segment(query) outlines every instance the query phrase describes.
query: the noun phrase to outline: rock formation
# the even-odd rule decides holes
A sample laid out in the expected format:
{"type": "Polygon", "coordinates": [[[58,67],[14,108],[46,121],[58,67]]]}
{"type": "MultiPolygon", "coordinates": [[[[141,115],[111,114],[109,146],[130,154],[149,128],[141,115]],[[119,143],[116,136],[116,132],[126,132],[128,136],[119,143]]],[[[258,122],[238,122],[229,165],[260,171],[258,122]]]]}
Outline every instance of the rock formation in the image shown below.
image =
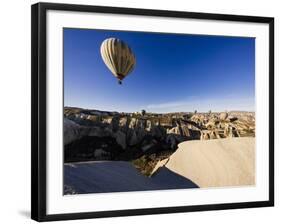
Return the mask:
{"type": "Polygon", "coordinates": [[[211,113],[195,113],[197,114],[185,113],[153,114],[147,112],[144,114],[123,113],[91,110],[86,110],[79,108],[72,108],[66,107],[64,110],[64,140],[65,150],[70,150],[64,155],[75,157],[75,153],[78,149],[73,147],[78,147],[75,142],[79,141],[79,144],[84,144],[85,149],[84,156],[80,153],[83,158],[94,159],[104,158],[106,156],[111,159],[117,159],[121,156],[123,158],[136,158],[145,154],[161,153],[168,150],[172,153],[176,149],[178,144],[184,141],[191,140],[205,140],[249,136],[255,136],[255,120],[254,113],[247,112],[211,113]],[[112,145],[106,147],[102,144],[103,139],[110,140],[112,145]],[[91,145],[91,141],[95,141],[95,146],[91,145]],[[112,152],[113,148],[119,152],[112,152]]]}

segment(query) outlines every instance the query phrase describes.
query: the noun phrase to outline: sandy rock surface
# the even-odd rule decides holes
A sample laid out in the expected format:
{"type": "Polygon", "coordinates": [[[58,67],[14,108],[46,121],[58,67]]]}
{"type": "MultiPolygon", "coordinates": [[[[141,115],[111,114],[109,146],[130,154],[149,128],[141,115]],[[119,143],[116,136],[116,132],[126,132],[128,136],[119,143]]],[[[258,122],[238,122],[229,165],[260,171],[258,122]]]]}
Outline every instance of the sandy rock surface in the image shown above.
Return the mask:
{"type": "Polygon", "coordinates": [[[159,162],[153,171],[155,171],[160,167],[164,166],[173,172],[174,172],[189,179],[195,183],[200,187],[219,187],[230,186],[255,185],[255,138],[251,137],[245,137],[243,138],[238,138],[216,139],[205,141],[188,141],[180,143],[176,152],[170,156],[170,158],[164,161],[159,162]]]}

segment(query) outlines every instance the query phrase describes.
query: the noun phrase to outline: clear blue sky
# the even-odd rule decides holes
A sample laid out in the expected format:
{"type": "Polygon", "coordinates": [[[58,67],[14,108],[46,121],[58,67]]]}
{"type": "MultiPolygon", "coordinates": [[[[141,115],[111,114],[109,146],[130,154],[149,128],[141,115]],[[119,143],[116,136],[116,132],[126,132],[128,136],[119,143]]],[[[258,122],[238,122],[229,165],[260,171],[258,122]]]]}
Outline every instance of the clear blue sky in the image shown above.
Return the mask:
{"type": "Polygon", "coordinates": [[[100,30],[72,29],[66,28],[64,32],[64,105],[100,110],[132,112],[143,109],[147,111],[160,113],[186,111],[208,111],[243,110],[254,111],[255,107],[255,38],[194,35],[164,34],[136,32],[104,31],[100,30]],[[122,85],[118,84],[116,79],[104,64],[100,54],[100,46],[103,40],[110,37],[120,38],[129,45],[135,54],[137,63],[132,73],[125,78],[122,85]]]}

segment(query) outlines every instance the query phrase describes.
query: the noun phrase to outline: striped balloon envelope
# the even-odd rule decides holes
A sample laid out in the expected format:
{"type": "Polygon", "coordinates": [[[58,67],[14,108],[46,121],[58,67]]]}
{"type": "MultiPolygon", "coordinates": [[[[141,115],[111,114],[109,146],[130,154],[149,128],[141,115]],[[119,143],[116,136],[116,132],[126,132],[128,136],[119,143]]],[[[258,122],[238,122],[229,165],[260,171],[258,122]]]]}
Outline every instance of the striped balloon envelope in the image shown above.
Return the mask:
{"type": "Polygon", "coordinates": [[[102,58],[105,64],[112,73],[118,80],[118,83],[121,84],[123,79],[130,73],[132,72],[134,68],[136,63],[136,59],[130,47],[123,41],[119,39],[115,38],[108,38],[102,42],[100,50],[102,58]]]}

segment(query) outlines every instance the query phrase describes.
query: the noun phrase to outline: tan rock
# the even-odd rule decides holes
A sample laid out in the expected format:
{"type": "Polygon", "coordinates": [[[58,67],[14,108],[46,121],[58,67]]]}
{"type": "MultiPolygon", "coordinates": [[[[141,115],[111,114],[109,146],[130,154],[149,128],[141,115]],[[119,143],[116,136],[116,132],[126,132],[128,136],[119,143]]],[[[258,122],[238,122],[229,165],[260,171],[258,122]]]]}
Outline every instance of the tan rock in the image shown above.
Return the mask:
{"type": "Polygon", "coordinates": [[[253,185],[255,184],[255,138],[249,137],[243,138],[233,138],[215,139],[207,141],[193,140],[195,141],[188,141],[180,143],[176,152],[170,156],[168,160],[167,159],[163,165],[163,161],[156,165],[154,172],[158,168],[164,165],[165,167],[174,172],[189,179],[198,185],[203,188],[212,187],[240,186],[253,185]]]}
{"type": "Polygon", "coordinates": [[[226,120],[228,116],[228,113],[224,112],[222,112],[221,114],[220,112],[219,119],[222,120],[226,120]]]}

